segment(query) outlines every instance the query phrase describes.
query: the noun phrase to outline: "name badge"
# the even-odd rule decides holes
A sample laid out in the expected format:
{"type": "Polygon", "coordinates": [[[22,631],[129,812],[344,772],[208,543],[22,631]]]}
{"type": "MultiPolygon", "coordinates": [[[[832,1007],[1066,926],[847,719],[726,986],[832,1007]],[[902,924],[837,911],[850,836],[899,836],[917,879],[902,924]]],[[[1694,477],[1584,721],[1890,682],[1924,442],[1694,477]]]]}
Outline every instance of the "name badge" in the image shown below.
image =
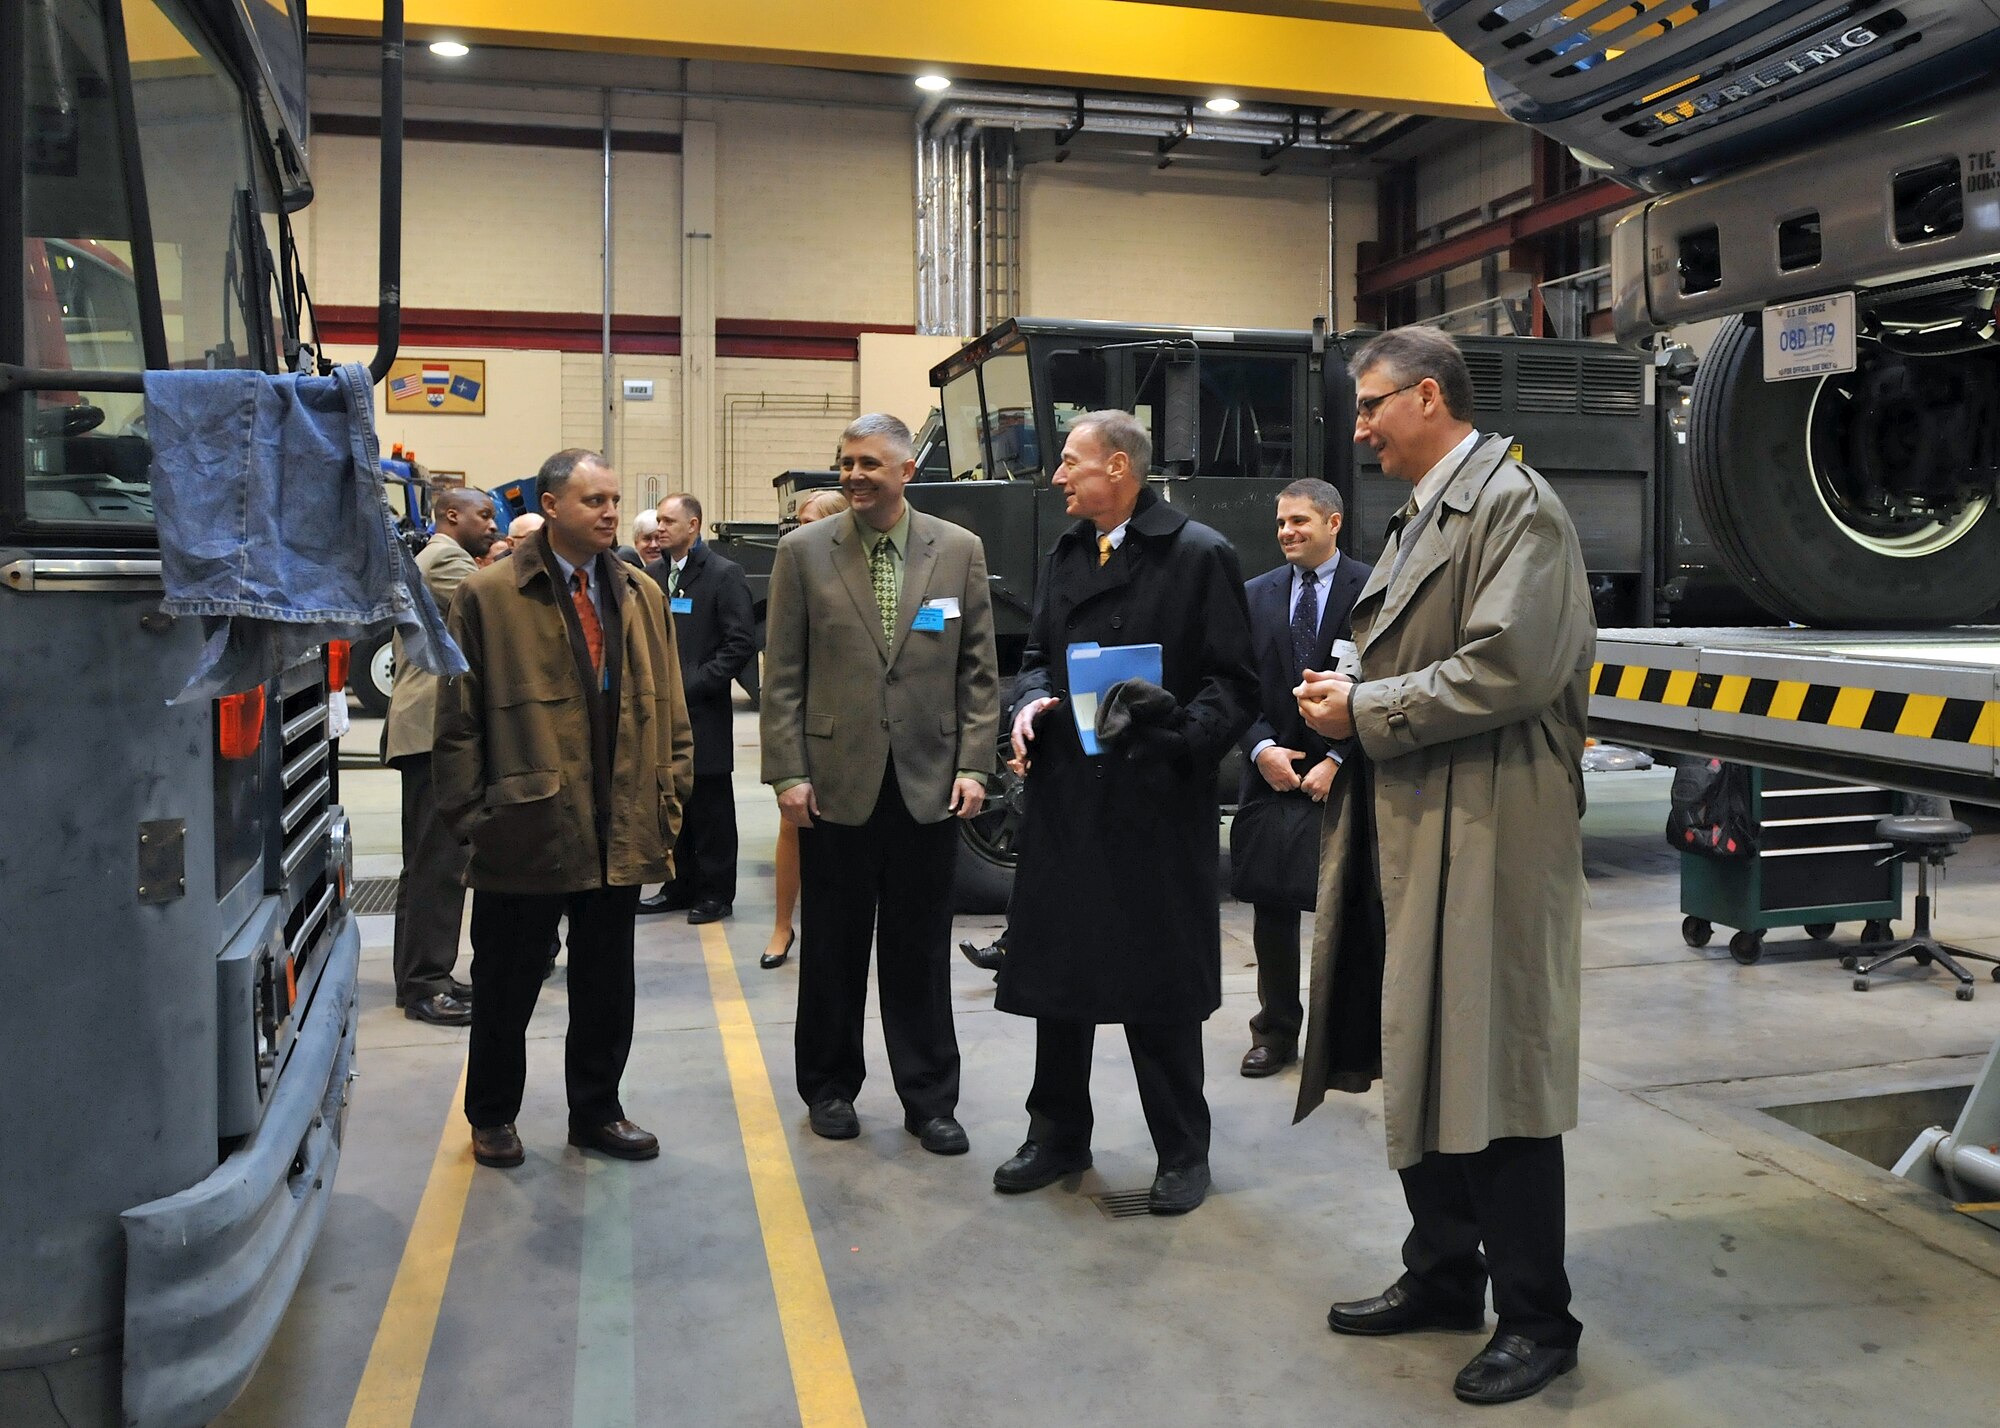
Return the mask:
{"type": "Polygon", "coordinates": [[[912,626],[913,631],[924,632],[942,632],[945,626],[946,613],[940,606],[927,604],[917,611],[912,626]]]}
{"type": "Polygon", "coordinates": [[[924,601],[924,608],[934,608],[942,612],[944,619],[956,619],[961,617],[960,603],[957,597],[940,597],[924,601]]]}
{"type": "Polygon", "coordinates": [[[1360,679],[1360,669],[1357,646],[1352,640],[1338,639],[1333,642],[1332,650],[1336,672],[1355,680],[1360,679]]]}
{"type": "Polygon", "coordinates": [[[669,600],[670,612],[674,614],[692,614],[692,597],[674,597],[669,600]]]}

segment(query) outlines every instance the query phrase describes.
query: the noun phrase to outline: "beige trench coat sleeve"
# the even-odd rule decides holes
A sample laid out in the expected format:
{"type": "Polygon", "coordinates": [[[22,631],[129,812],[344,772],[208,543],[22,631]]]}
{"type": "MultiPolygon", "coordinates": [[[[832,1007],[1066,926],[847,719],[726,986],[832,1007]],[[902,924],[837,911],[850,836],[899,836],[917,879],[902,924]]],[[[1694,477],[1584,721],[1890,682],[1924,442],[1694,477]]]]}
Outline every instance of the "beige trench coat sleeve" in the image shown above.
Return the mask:
{"type": "Polygon", "coordinates": [[[1549,708],[1574,676],[1578,640],[1574,606],[1567,596],[1571,556],[1567,527],[1540,506],[1532,484],[1512,499],[1483,501],[1474,509],[1480,527],[1470,534],[1459,646],[1452,654],[1416,670],[1359,684],[1352,696],[1353,719],[1364,750],[1371,758],[1386,760],[1417,749],[1470,737],[1528,719],[1549,708]]]}
{"type": "Polygon", "coordinates": [[[447,629],[466,658],[467,672],[439,682],[432,752],[433,787],[440,818],[460,843],[468,843],[484,801],[486,757],[482,676],[484,657],[480,607],[475,599],[454,599],[447,629]]]}

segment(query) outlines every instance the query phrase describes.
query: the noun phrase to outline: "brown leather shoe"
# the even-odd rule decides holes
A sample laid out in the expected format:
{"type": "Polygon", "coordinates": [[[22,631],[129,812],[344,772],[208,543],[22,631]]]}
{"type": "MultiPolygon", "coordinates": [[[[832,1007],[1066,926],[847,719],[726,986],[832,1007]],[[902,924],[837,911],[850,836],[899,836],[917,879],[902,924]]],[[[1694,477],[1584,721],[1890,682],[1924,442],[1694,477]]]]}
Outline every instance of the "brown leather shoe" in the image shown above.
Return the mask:
{"type": "Polygon", "coordinates": [[[658,1157],[660,1148],[657,1137],[628,1120],[623,1119],[600,1125],[584,1127],[572,1125],[567,1136],[570,1145],[583,1149],[595,1150],[614,1157],[631,1160],[645,1160],[658,1157]]]}
{"type": "Polygon", "coordinates": [[[484,1166],[505,1169],[517,1167],[524,1162],[524,1149],[513,1122],[495,1127],[473,1128],[471,1135],[474,1157],[477,1163],[484,1166]]]}
{"type": "Polygon", "coordinates": [[[1253,1046],[1243,1059],[1240,1069],[1243,1077],[1256,1078],[1271,1076],[1296,1060],[1296,1052],[1282,1052],[1270,1046],[1253,1046]]]}

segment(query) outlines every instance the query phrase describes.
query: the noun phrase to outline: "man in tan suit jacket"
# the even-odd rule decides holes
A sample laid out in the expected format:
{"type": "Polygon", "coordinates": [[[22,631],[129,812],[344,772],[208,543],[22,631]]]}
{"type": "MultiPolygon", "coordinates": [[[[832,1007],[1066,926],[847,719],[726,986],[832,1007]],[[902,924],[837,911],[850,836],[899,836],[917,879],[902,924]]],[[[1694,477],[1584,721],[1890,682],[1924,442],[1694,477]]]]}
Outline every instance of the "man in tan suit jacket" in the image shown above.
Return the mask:
{"type": "MultiPolygon", "coordinates": [[[[431,760],[439,679],[402,659],[399,637],[395,678],[386,728],[385,759],[401,775],[403,868],[399,875],[395,911],[393,964],[397,1003],[408,1018],[450,1027],[470,1024],[470,987],[453,979],[463,914],[466,851],[443,825],[437,810],[431,760]]],[[[417,564],[442,617],[449,617],[455,592],[497,538],[493,503],[485,493],[459,487],[440,490],[435,503],[436,533],[418,557],[417,564]]]]}
{"type": "Polygon", "coordinates": [[[884,1034],[907,1129],[935,1154],[959,1154],[969,1147],[956,1118],[959,1058],[948,995],[951,889],[958,839],[952,819],[977,816],[994,762],[999,713],[997,665],[983,545],[970,531],[910,509],[903,493],[915,470],[908,428],[893,416],[870,413],[851,423],[841,441],[840,470],[852,512],[803,526],[781,542],[771,577],[761,721],[763,780],[775,787],[782,816],[799,828],[803,943],[795,1047],[798,1084],[816,1133],[835,1140],[859,1134],[853,1103],[865,1076],[862,1039],[871,935],[880,955],[879,990],[884,1034]]]}

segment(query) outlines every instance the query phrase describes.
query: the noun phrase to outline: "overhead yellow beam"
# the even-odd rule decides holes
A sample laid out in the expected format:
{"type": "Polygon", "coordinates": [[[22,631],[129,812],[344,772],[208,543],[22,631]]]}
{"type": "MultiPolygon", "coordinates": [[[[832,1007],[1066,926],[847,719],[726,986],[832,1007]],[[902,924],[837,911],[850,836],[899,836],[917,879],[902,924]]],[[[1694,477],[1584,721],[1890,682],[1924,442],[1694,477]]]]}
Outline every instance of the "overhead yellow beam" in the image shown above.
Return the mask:
{"type": "MultiPolygon", "coordinates": [[[[1137,3],[1133,0],[741,0],[596,0],[410,0],[405,11],[411,39],[453,38],[476,44],[630,53],[904,73],[938,70],[960,78],[1177,93],[1496,120],[1478,65],[1434,31],[1409,27],[1415,0],[1345,0],[1322,8],[1343,18],[1321,19],[1314,0],[1245,0],[1241,7],[1211,9],[1200,3],[1137,3]],[[1356,22],[1378,12],[1383,23],[1356,22]]],[[[379,31],[380,0],[312,0],[309,11],[315,31],[367,35],[379,31]]]]}

